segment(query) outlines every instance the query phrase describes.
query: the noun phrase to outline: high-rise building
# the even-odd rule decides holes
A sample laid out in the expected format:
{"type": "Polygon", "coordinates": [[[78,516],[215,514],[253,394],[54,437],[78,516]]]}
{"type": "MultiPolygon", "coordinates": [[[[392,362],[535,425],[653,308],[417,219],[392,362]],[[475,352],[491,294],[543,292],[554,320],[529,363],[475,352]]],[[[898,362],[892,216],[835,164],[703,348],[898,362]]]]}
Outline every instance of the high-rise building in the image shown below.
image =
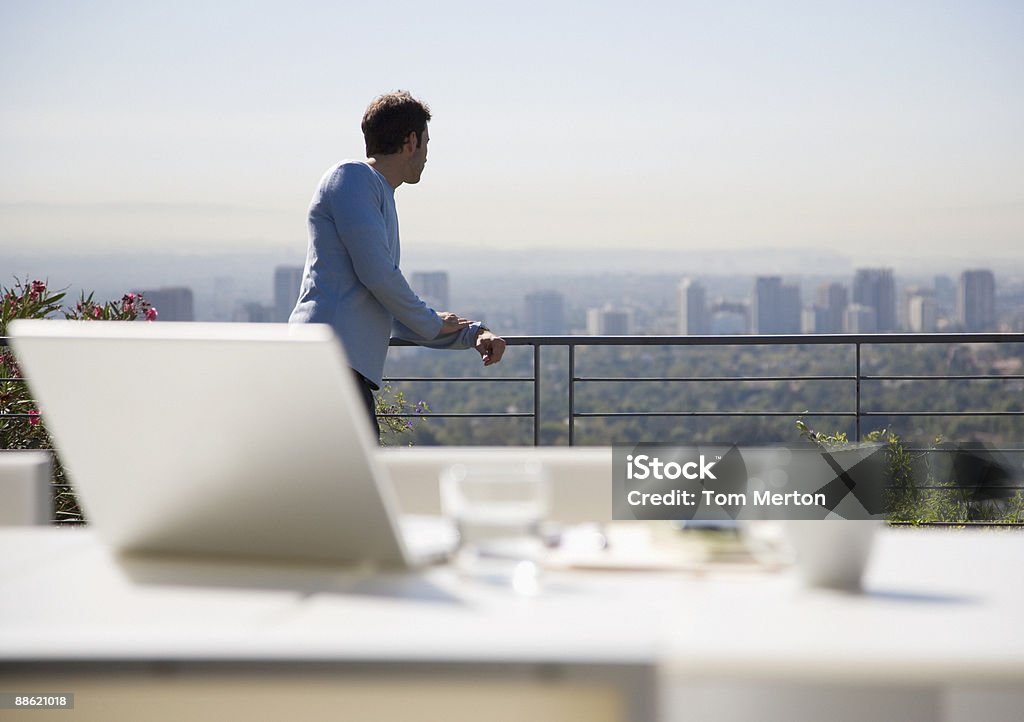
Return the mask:
{"type": "Polygon", "coordinates": [[[232,320],[235,304],[237,303],[236,280],[233,276],[219,276],[214,279],[214,286],[210,312],[207,319],[220,322],[232,320]]]}
{"type": "Polygon", "coordinates": [[[565,301],[563,294],[553,290],[542,290],[527,294],[524,298],[525,312],[524,316],[526,333],[534,335],[562,335],[566,333],[566,324],[565,301]]]}
{"type": "Polygon", "coordinates": [[[964,331],[975,332],[994,330],[996,324],[995,301],[995,280],[992,271],[986,269],[966,270],[961,274],[957,290],[957,319],[964,331]]]}
{"type": "Polygon", "coordinates": [[[848,303],[848,290],[842,283],[822,283],[817,289],[814,310],[814,333],[841,333],[844,328],[844,316],[848,303]]]}
{"type": "Polygon", "coordinates": [[[448,273],[443,271],[435,271],[433,272],[413,272],[410,277],[410,285],[420,298],[426,302],[428,306],[439,312],[450,311],[449,282],[448,273]]]}
{"type": "Polygon", "coordinates": [[[139,291],[157,312],[159,321],[195,321],[193,292],[190,288],[182,287],[167,287],[158,289],[139,291]]]}
{"type": "Polygon", "coordinates": [[[943,275],[935,275],[933,283],[936,300],[938,301],[940,313],[946,312],[951,316],[955,314],[955,310],[957,290],[957,285],[949,276],[943,275]]]}
{"type": "Polygon", "coordinates": [[[877,332],[891,332],[897,330],[896,315],[896,301],[895,284],[892,269],[857,269],[854,279],[852,298],[854,303],[875,309],[875,327],[877,332]]]}
{"type": "Polygon", "coordinates": [[[824,333],[832,333],[832,331],[826,331],[830,326],[827,310],[817,305],[803,308],[801,316],[801,332],[805,334],[824,333]]]}
{"type": "Polygon", "coordinates": [[[680,284],[678,292],[678,306],[679,310],[678,323],[678,331],[680,335],[704,335],[710,333],[710,314],[707,305],[706,288],[693,278],[684,278],[680,284]]]}
{"type": "Polygon", "coordinates": [[[277,311],[276,307],[269,307],[256,301],[245,301],[238,304],[235,309],[232,320],[236,322],[249,323],[268,323],[273,322],[277,311]]]}
{"type": "Polygon", "coordinates": [[[753,325],[750,301],[729,300],[721,298],[709,303],[709,333],[716,335],[736,335],[752,333],[753,325]]]}
{"type": "Polygon", "coordinates": [[[800,334],[802,305],[799,286],[792,284],[784,284],[779,276],[762,276],[756,278],[751,310],[753,330],[755,334],[800,334]]]}
{"type": "Polygon", "coordinates": [[[800,287],[796,284],[783,284],[780,290],[779,305],[779,323],[782,329],[777,333],[800,333],[800,325],[802,306],[800,287]]]}
{"type": "Polygon", "coordinates": [[[780,333],[777,329],[777,319],[775,313],[778,307],[778,297],[782,282],[781,277],[773,276],[771,277],[757,277],[751,302],[751,326],[753,334],[780,333]]]}
{"type": "Polygon", "coordinates": [[[848,306],[844,315],[844,329],[847,333],[862,334],[875,333],[878,331],[877,324],[877,313],[874,307],[853,303],[848,306]]]}
{"type": "Polygon", "coordinates": [[[623,336],[632,334],[632,314],[629,310],[616,309],[610,306],[602,308],[592,308],[587,310],[587,335],[596,335],[623,336]]]}
{"type": "Polygon", "coordinates": [[[909,329],[916,333],[926,333],[935,332],[938,327],[938,303],[933,292],[922,289],[917,289],[909,294],[907,305],[907,321],[909,329]]]}
{"type": "Polygon", "coordinates": [[[303,268],[299,266],[277,266],[274,272],[274,304],[273,321],[280,322],[287,322],[298,298],[303,272],[303,268]]]}

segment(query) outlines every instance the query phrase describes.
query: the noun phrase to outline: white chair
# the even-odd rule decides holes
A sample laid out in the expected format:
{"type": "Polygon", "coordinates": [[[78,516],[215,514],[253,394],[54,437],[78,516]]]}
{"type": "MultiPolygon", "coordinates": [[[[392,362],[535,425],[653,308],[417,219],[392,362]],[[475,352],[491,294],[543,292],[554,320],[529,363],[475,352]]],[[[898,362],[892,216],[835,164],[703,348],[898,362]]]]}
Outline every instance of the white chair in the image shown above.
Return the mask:
{"type": "Polygon", "coordinates": [[[53,506],[51,488],[51,451],[2,450],[0,454],[0,526],[45,525],[51,523],[53,506]]]}

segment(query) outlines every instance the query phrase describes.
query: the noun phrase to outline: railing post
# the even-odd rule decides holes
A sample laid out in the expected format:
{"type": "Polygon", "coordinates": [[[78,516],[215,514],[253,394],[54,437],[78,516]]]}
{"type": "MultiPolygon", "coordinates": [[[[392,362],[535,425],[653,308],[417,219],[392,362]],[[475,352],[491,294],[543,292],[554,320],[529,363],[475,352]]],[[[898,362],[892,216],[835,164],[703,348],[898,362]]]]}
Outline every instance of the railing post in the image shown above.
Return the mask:
{"type": "Polygon", "coordinates": [[[856,414],[855,421],[856,441],[861,442],[861,344],[858,340],[855,344],[855,350],[856,402],[856,414]]]}
{"type": "Polygon", "coordinates": [[[568,390],[569,412],[568,421],[569,425],[568,436],[570,446],[574,446],[575,436],[574,430],[575,426],[574,390],[575,376],[575,345],[570,343],[568,349],[569,369],[568,390]]]}
{"type": "Polygon", "coordinates": [[[540,433],[541,423],[540,406],[541,344],[534,342],[533,376],[534,404],[534,446],[540,446],[540,433]]]}

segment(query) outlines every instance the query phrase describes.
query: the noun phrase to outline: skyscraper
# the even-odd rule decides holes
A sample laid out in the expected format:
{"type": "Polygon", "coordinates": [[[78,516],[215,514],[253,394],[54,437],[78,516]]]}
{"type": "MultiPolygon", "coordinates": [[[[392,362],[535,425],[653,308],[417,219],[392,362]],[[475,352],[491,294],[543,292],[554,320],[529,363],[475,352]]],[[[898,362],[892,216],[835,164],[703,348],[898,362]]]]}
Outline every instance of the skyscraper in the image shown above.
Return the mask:
{"type": "Polygon", "coordinates": [[[193,293],[190,288],[182,287],[168,287],[159,289],[139,291],[157,312],[159,321],[195,321],[193,293]]]}
{"type": "Polygon", "coordinates": [[[528,294],[524,297],[525,313],[525,326],[527,334],[538,335],[562,335],[566,333],[565,299],[561,293],[553,290],[542,290],[528,294]]]}
{"type": "Polygon", "coordinates": [[[994,329],[996,324],[995,303],[995,281],[992,271],[985,269],[963,271],[960,277],[957,292],[957,318],[964,331],[972,332],[989,331],[994,329]]]}
{"type": "Polygon", "coordinates": [[[277,266],[274,272],[274,316],[273,320],[277,322],[287,322],[298,298],[302,278],[303,268],[299,266],[277,266]]]}
{"type": "Polygon", "coordinates": [[[841,333],[844,328],[844,316],[848,303],[848,290],[842,283],[822,283],[817,290],[814,311],[815,324],[814,333],[841,333]]]}
{"type": "Polygon", "coordinates": [[[848,306],[844,315],[844,330],[849,333],[860,334],[874,333],[878,331],[877,326],[877,313],[874,307],[853,303],[848,306]]]}
{"type": "Polygon", "coordinates": [[[896,299],[895,286],[892,269],[858,269],[855,274],[853,286],[853,303],[875,309],[875,331],[880,332],[891,332],[897,330],[896,317],[896,299]]]}
{"type": "Polygon", "coordinates": [[[235,309],[233,315],[232,320],[236,322],[247,323],[269,323],[275,321],[274,317],[278,310],[255,301],[246,301],[238,304],[235,309]]]}
{"type": "Polygon", "coordinates": [[[702,335],[710,333],[710,316],[707,304],[705,287],[694,279],[689,277],[683,279],[678,289],[678,306],[679,310],[678,323],[678,331],[680,335],[702,335]]]}
{"type": "Polygon", "coordinates": [[[237,301],[236,278],[232,276],[219,276],[214,279],[214,288],[210,311],[208,319],[220,322],[232,320],[235,305],[237,301]]]}
{"type": "Polygon", "coordinates": [[[449,282],[448,273],[443,271],[435,271],[433,272],[413,272],[410,277],[410,285],[417,294],[431,307],[437,312],[450,311],[449,282]]]}
{"type": "Polygon", "coordinates": [[[782,284],[779,293],[779,315],[778,322],[781,329],[778,333],[800,333],[802,304],[800,288],[797,284],[782,284]]]}
{"type": "Polygon", "coordinates": [[[756,278],[752,302],[752,326],[755,334],[798,334],[801,329],[801,312],[802,308],[799,285],[791,284],[784,284],[780,276],[761,276],[756,278]]]}
{"type": "Polygon", "coordinates": [[[909,294],[907,305],[907,320],[910,330],[916,333],[929,333],[937,330],[938,318],[938,303],[933,293],[927,290],[919,289],[909,294]]]}
{"type": "Polygon", "coordinates": [[[940,314],[947,314],[952,317],[955,316],[957,289],[957,284],[949,276],[943,275],[935,275],[933,284],[936,300],[938,304],[940,314]]]}
{"type": "Polygon", "coordinates": [[[802,309],[801,318],[801,332],[805,334],[824,333],[823,329],[828,327],[828,320],[825,313],[825,310],[816,305],[802,309]]]}
{"type": "Polygon", "coordinates": [[[632,334],[632,314],[629,310],[616,309],[609,305],[602,308],[592,308],[587,310],[587,335],[595,335],[625,336],[632,334]]]}

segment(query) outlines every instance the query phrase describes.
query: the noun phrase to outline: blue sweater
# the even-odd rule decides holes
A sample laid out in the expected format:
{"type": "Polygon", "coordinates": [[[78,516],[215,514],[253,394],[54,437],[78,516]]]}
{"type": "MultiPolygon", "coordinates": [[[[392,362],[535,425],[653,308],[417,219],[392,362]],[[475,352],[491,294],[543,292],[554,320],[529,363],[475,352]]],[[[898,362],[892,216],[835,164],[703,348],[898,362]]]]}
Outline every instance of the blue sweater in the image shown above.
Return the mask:
{"type": "Polygon", "coordinates": [[[400,254],[399,227],[393,189],[383,176],[366,162],[344,161],[326,172],[313,197],[309,211],[309,243],[299,298],[288,321],[330,324],[342,342],[351,366],[374,384],[380,386],[390,335],[435,348],[459,349],[473,347],[480,326],[477,322],[456,333],[438,336],[443,323],[437,312],[426,305],[410,287],[399,268],[400,254]]]}

